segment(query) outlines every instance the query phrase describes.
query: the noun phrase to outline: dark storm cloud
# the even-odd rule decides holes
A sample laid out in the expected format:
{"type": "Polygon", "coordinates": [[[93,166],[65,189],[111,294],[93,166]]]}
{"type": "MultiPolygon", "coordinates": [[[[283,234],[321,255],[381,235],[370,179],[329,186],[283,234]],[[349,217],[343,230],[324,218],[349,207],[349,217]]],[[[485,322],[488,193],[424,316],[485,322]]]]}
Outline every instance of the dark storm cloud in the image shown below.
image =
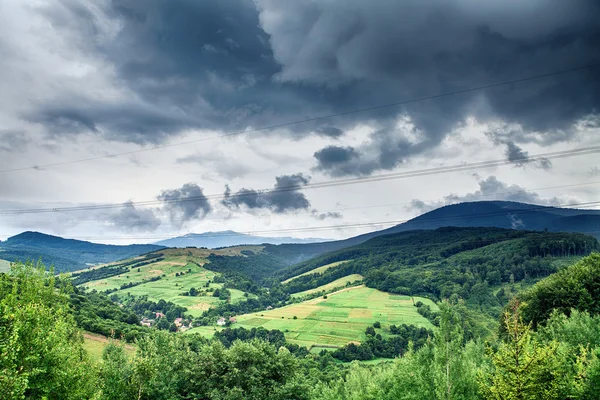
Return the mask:
{"type": "Polygon", "coordinates": [[[487,132],[486,135],[497,145],[505,146],[505,155],[508,161],[512,162],[515,166],[520,167],[530,166],[547,170],[551,169],[552,163],[549,159],[543,158],[533,160],[529,157],[529,153],[515,143],[516,138],[520,132],[509,129],[497,128],[487,132]]]}
{"type": "MultiPolygon", "coordinates": [[[[497,2],[396,0],[316,0],[311,2],[268,0],[183,0],[161,1],[116,0],[94,5],[103,12],[90,12],[82,2],[63,0],[60,6],[45,15],[56,28],[78,33],[75,46],[101,59],[114,69],[115,79],[126,91],[128,99],[98,96],[79,99],[58,89],[55,98],[37,105],[25,118],[45,125],[50,132],[87,130],[125,141],[159,142],[187,128],[233,130],[262,126],[389,103],[596,63],[600,38],[600,3],[594,0],[543,0],[497,2]],[[102,35],[104,25],[119,26],[114,35],[102,35]]],[[[347,167],[332,169],[334,174],[369,174],[376,170],[391,169],[408,158],[438,145],[448,132],[472,115],[482,122],[498,120],[519,125],[523,131],[512,142],[549,144],[573,138],[572,124],[586,118],[593,121],[600,104],[600,68],[585,71],[397,107],[393,107],[290,126],[297,136],[311,132],[335,138],[359,123],[377,122],[369,144],[355,149],[359,154],[347,167]],[[407,141],[393,124],[399,113],[406,116],[421,138],[418,142],[407,141]]]]}
{"type": "Polygon", "coordinates": [[[298,174],[278,176],[273,189],[265,191],[259,191],[243,188],[233,194],[227,185],[222,203],[227,207],[231,209],[239,208],[243,206],[249,209],[268,209],[275,213],[280,214],[292,211],[303,210],[308,210],[311,204],[304,194],[299,190],[304,186],[309,183],[310,178],[298,172],[298,174]]]}
{"type": "Polygon", "coordinates": [[[543,169],[548,170],[552,167],[552,163],[549,159],[543,158],[536,160],[531,160],[528,152],[523,150],[517,145],[511,142],[506,142],[506,156],[509,161],[514,162],[514,165],[521,167],[528,165],[543,169]]]}
{"type": "Polygon", "coordinates": [[[445,196],[443,200],[434,202],[428,202],[418,199],[414,199],[406,209],[410,211],[417,211],[421,213],[427,212],[445,205],[468,202],[491,200],[500,200],[542,205],[555,206],[564,205],[566,201],[557,197],[547,198],[543,198],[537,193],[515,184],[510,185],[497,179],[495,176],[490,176],[486,179],[478,181],[479,189],[473,192],[462,195],[452,194],[445,196]]]}
{"type": "Polygon", "coordinates": [[[368,141],[355,148],[350,146],[328,146],[314,153],[314,157],[317,161],[316,169],[334,177],[352,175],[369,175],[378,170],[391,170],[408,159],[411,155],[418,154],[433,146],[432,139],[426,137],[415,139],[415,134],[419,134],[411,124],[403,123],[388,123],[373,133],[368,141]]]}
{"type": "Polygon", "coordinates": [[[180,189],[163,190],[156,198],[163,202],[163,208],[169,215],[172,224],[180,227],[187,222],[192,220],[203,219],[212,209],[210,203],[204,194],[203,189],[194,183],[186,183],[180,189]]]}
{"type": "MultiPolygon", "coordinates": [[[[275,58],[283,67],[277,77],[279,81],[318,85],[345,93],[337,105],[344,106],[350,102],[356,107],[399,101],[572,68],[598,62],[600,3],[592,0],[578,0],[566,3],[560,0],[520,2],[421,1],[417,0],[365,2],[361,0],[346,1],[280,2],[276,0],[258,0],[262,25],[270,36],[275,58]]],[[[375,146],[359,149],[362,168],[351,165],[333,170],[334,174],[364,174],[376,169],[392,169],[404,158],[436,146],[448,132],[472,115],[482,122],[498,120],[519,125],[522,133],[513,139],[520,143],[535,142],[545,145],[570,139],[574,136],[573,124],[597,112],[600,104],[600,67],[578,72],[413,104],[394,110],[382,110],[366,116],[384,121],[397,110],[405,112],[424,139],[421,146],[397,146],[392,130],[371,135],[372,142],[392,142],[391,151],[385,154],[386,147],[375,146]]]]}
{"type": "Polygon", "coordinates": [[[161,225],[161,220],[156,215],[153,209],[136,208],[134,204],[130,201],[124,204],[126,206],[108,217],[108,219],[114,226],[127,231],[154,231],[161,225]]]}

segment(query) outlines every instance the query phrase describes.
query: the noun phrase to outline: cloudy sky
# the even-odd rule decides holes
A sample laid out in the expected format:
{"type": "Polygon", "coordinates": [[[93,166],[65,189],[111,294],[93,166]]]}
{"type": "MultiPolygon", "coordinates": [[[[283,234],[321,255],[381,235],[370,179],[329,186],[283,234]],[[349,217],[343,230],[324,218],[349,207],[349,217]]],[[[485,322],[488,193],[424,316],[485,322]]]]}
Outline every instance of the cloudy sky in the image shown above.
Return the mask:
{"type": "Polygon", "coordinates": [[[440,206],[454,202],[500,199],[558,206],[599,200],[600,160],[597,153],[564,158],[535,158],[536,155],[600,145],[600,67],[580,68],[600,63],[600,3],[594,0],[509,0],[485,2],[473,0],[134,0],[1,0],[0,5],[0,240],[27,229],[112,243],[150,242],[179,234],[229,229],[275,236],[341,238],[384,227],[440,206]],[[505,159],[515,162],[509,165],[382,180],[373,177],[505,159]],[[330,185],[332,181],[365,178],[346,185],[330,185]],[[464,90],[513,81],[519,82],[479,90],[464,90]]]}

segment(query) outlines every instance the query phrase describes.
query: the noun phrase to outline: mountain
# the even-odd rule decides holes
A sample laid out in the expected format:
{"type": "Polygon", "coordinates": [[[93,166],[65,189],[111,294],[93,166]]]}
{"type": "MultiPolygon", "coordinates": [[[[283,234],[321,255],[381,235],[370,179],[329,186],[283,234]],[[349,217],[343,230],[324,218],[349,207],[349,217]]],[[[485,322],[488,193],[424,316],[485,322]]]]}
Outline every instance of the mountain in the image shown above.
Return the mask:
{"type": "Polygon", "coordinates": [[[482,201],[455,204],[442,207],[421,215],[406,222],[384,230],[368,233],[343,240],[333,241],[324,241],[320,239],[271,238],[247,235],[231,231],[191,234],[158,242],[152,245],[133,245],[125,246],[105,245],[57,237],[34,232],[25,232],[0,243],[0,258],[11,261],[17,259],[41,259],[47,264],[54,264],[57,270],[74,270],[84,268],[89,264],[103,263],[131,257],[165,247],[204,247],[211,248],[245,244],[264,244],[264,251],[260,254],[269,256],[268,263],[289,266],[323,254],[363,243],[370,239],[384,235],[419,230],[431,230],[446,226],[465,227],[489,227],[535,231],[565,232],[584,233],[600,238],[600,210],[588,210],[552,207],[513,202],[497,201],[482,201]]]}
{"type": "Polygon", "coordinates": [[[113,245],[100,244],[54,236],[36,232],[27,231],[9,238],[5,241],[0,243],[0,259],[11,261],[41,260],[47,266],[54,265],[56,272],[80,270],[91,265],[106,263],[136,256],[160,249],[165,247],[151,244],[113,245]]]}
{"type": "Polygon", "coordinates": [[[324,242],[328,240],[324,239],[313,238],[305,239],[301,239],[289,237],[263,237],[250,235],[228,230],[229,231],[207,232],[199,234],[193,233],[156,242],[155,244],[168,247],[195,247],[216,248],[240,245],[269,244],[300,243],[309,243],[324,242]]]}
{"type": "Polygon", "coordinates": [[[342,240],[320,243],[298,244],[284,244],[276,246],[266,246],[266,251],[288,265],[298,263],[323,254],[363,243],[370,239],[384,235],[421,230],[432,230],[447,226],[462,227],[486,227],[538,231],[585,233],[600,239],[600,210],[590,210],[550,207],[515,202],[497,201],[481,201],[479,202],[467,202],[445,206],[428,212],[403,223],[387,229],[368,233],[342,240]]]}
{"type": "Polygon", "coordinates": [[[345,240],[355,245],[371,238],[387,234],[416,230],[426,230],[435,229],[446,226],[465,227],[490,227],[539,231],[587,233],[600,239],[600,210],[593,210],[562,208],[504,201],[482,201],[478,202],[468,202],[444,206],[421,215],[406,222],[384,230],[369,233],[345,240]]]}

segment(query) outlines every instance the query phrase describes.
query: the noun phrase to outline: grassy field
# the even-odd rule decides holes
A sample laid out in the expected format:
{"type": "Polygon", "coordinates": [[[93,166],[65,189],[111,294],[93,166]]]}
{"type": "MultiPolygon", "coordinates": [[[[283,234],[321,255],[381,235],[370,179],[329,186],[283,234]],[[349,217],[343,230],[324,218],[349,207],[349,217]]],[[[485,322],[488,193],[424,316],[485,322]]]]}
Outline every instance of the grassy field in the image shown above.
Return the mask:
{"type": "Polygon", "coordinates": [[[338,279],[327,284],[318,287],[314,289],[307,290],[305,291],[292,294],[292,297],[296,298],[300,298],[304,296],[323,291],[326,292],[330,291],[336,288],[342,287],[349,283],[357,281],[362,281],[363,277],[358,274],[353,274],[338,279]]]}
{"type": "MultiPolygon", "coordinates": [[[[351,342],[360,342],[365,340],[365,329],[376,321],[381,322],[383,328],[375,330],[385,337],[389,336],[389,325],[394,324],[411,324],[429,328],[433,325],[418,313],[411,297],[394,295],[363,286],[358,286],[345,289],[329,294],[327,300],[322,297],[276,309],[238,316],[234,327],[277,329],[284,332],[287,340],[310,348],[314,346],[341,346],[351,342]]],[[[211,326],[193,328],[185,333],[197,333],[210,338],[218,328],[211,326]]],[[[415,302],[419,300],[437,310],[437,306],[429,299],[414,297],[415,302]]]]}
{"type": "Polygon", "coordinates": [[[0,273],[7,272],[11,271],[10,270],[10,262],[5,260],[0,260],[0,273]]]}
{"type": "MultiPolygon", "coordinates": [[[[193,287],[199,290],[205,289],[205,284],[210,281],[209,287],[215,289],[222,289],[222,284],[212,282],[217,274],[190,262],[190,260],[202,265],[207,261],[197,256],[211,251],[200,249],[166,249],[165,260],[135,268],[123,274],[83,284],[83,287],[100,291],[118,288],[130,282],[141,282],[161,275],[161,280],[149,282],[114,292],[120,297],[129,294],[137,296],[147,295],[149,300],[156,301],[162,299],[188,308],[188,313],[193,316],[199,316],[211,306],[223,302],[217,298],[210,296],[202,296],[190,297],[180,295],[193,287]]],[[[236,302],[245,299],[244,292],[234,289],[229,289],[231,293],[231,301],[236,302]]],[[[232,255],[239,255],[239,251],[245,247],[238,247],[234,252],[232,249],[216,250],[222,253],[226,252],[232,255]]],[[[255,295],[249,294],[247,298],[251,298],[255,295]]]]}
{"type": "MultiPolygon", "coordinates": [[[[83,347],[90,355],[93,360],[100,360],[104,349],[109,342],[109,339],[104,336],[97,334],[88,332],[84,332],[84,340],[83,347]]],[[[130,344],[126,344],[125,347],[126,352],[130,354],[134,352],[135,348],[130,344]]]]}
{"type": "Polygon", "coordinates": [[[318,273],[320,274],[331,268],[335,267],[341,264],[352,260],[345,260],[343,261],[336,262],[329,264],[325,265],[314,269],[293,277],[288,279],[284,281],[282,281],[282,285],[283,284],[287,283],[295,279],[306,275],[318,273]]]}

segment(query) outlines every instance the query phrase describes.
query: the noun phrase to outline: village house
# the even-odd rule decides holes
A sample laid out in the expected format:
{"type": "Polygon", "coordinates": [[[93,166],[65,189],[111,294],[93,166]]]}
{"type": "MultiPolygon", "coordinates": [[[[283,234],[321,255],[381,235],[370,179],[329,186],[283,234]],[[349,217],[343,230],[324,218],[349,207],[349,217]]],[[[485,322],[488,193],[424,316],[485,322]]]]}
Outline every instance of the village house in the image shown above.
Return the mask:
{"type": "Polygon", "coordinates": [[[230,317],[229,320],[230,324],[231,322],[232,324],[237,322],[236,318],[234,317],[230,317]]]}
{"type": "Polygon", "coordinates": [[[155,315],[157,319],[163,317],[165,317],[165,315],[161,312],[156,312],[155,315]]]}
{"type": "Polygon", "coordinates": [[[217,321],[217,325],[219,326],[223,326],[227,323],[226,322],[225,318],[219,318],[217,321]]]}
{"type": "Polygon", "coordinates": [[[155,320],[146,318],[144,317],[140,322],[141,325],[147,327],[152,327],[154,324],[155,320]]]}

